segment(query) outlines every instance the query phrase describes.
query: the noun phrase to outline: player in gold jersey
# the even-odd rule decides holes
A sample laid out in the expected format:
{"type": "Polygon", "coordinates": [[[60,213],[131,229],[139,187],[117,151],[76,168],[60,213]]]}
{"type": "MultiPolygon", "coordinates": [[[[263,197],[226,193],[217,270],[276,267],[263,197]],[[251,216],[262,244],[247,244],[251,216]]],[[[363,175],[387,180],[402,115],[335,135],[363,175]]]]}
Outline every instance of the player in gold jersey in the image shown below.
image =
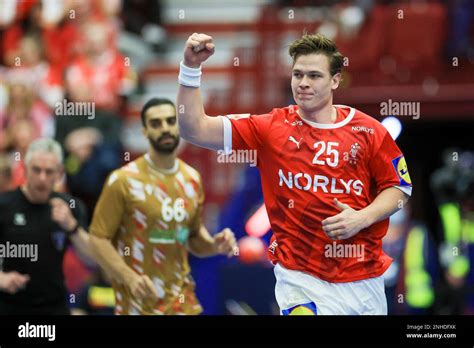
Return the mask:
{"type": "Polygon", "coordinates": [[[144,155],[111,173],[105,184],[95,210],[90,228],[92,249],[98,262],[111,278],[116,298],[115,314],[199,314],[202,310],[194,292],[195,285],[190,275],[190,267],[188,261],[188,251],[202,257],[220,254],[232,255],[236,246],[234,234],[227,228],[214,236],[210,235],[202,222],[202,212],[204,195],[200,173],[176,157],[176,151],[179,141],[175,106],[170,100],[153,98],[145,104],[141,113],[144,134],[150,142],[150,150],[144,155]]]}

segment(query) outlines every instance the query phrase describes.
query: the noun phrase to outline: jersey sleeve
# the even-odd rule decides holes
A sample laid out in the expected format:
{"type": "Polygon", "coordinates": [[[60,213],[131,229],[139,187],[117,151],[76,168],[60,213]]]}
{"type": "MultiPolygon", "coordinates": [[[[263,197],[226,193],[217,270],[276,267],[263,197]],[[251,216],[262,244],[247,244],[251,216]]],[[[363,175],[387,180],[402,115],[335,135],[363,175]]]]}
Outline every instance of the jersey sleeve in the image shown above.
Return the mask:
{"type": "Polygon", "coordinates": [[[388,132],[384,132],[384,134],[379,141],[375,142],[371,159],[369,163],[369,169],[373,180],[375,181],[377,194],[389,187],[396,187],[407,194],[411,196],[412,188],[412,183],[408,171],[406,161],[403,154],[394,141],[388,132]]]}
{"type": "Polygon", "coordinates": [[[244,114],[223,116],[224,140],[224,149],[228,154],[233,150],[260,150],[265,143],[269,133],[272,120],[274,114],[270,113],[268,114],[256,115],[244,114]]]}
{"type": "Polygon", "coordinates": [[[90,233],[95,236],[103,238],[113,239],[117,232],[121,222],[125,209],[125,182],[123,177],[115,170],[108,178],[100,196],[94,211],[93,217],[90,228],[90,233]]]}

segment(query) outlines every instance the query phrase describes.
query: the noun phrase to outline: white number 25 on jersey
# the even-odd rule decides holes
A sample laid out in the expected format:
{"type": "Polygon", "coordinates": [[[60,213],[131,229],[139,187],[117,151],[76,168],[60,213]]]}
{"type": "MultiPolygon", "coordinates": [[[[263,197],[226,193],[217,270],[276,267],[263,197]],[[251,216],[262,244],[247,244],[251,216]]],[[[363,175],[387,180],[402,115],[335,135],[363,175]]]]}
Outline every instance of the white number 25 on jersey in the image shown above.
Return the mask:
{"type": "Polygon", "coordinates": [[[327,164],[332,167],[336,167],[339,162],[339,152],[333,148],[339,146],[339,143],[335,142],[327,142],[327,146],[325,141],[319,141],[314,144],[314,148],[318,149],[317,153],[316,153],[312,163],[314,164],[323,165],[327,164]],[[325,161],[318,158],[325,153],[326,155],[325,161]]]}

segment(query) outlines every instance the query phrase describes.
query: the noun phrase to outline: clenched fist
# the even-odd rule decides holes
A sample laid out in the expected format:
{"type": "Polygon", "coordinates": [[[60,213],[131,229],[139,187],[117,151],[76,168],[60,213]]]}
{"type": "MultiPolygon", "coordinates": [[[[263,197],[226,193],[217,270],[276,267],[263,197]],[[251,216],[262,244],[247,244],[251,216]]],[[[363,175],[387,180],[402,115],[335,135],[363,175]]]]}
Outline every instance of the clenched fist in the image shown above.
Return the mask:
{"type": "Polygon", "coordinates": [[[76,226],[77,222],[72,213],[70,209],[68,204],[63,200],[59,198],[52,198],[49,202],[51,206],[51,216],[52,220],[58,224],[62,228],[66,231],[71,231],[76,226]]]}
{"type": "Polygon", "coordinates": [[[187,67],[192,68],[199,68],[202,62],[206,61],[214,52],[215,46],[213,42],[213,38],[208,35],[195,33],[190,36],[186,42],[184,52],[184,57],[183,62],[187,67]]]}

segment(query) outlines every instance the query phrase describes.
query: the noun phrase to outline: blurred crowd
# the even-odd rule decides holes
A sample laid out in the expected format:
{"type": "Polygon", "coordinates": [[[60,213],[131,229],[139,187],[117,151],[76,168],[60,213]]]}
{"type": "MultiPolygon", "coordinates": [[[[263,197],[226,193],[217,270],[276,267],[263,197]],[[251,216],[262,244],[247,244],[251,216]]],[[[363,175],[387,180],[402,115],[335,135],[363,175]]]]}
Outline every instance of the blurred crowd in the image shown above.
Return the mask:
{"type": "Polygon", "coordinates": [[[0,164],[1,171],[0,189],[4,190],[21,185],[24,181],[23,155],[29,143],[38,137],[55,137],[66,151],[66,173],[68,177],[68,189],[73,192],[82,185],[86,203],[92,203],[99,192],[105,175],[122,163],[119,135],[127,99],[136,89],[138,79],[129,57],[125,57],[117,48],[117,39],[123,23],[119,17],[123,5],[120,0],[107,1],[77,0],[55,1],[40,0],[16,1],[2,0],[2,13],[0,17],[0,164]],[[88,182],[80,181],[80,177],[87,178],[88,182]],[[83,175],[86,171],[95,175],[83,175]]]}

